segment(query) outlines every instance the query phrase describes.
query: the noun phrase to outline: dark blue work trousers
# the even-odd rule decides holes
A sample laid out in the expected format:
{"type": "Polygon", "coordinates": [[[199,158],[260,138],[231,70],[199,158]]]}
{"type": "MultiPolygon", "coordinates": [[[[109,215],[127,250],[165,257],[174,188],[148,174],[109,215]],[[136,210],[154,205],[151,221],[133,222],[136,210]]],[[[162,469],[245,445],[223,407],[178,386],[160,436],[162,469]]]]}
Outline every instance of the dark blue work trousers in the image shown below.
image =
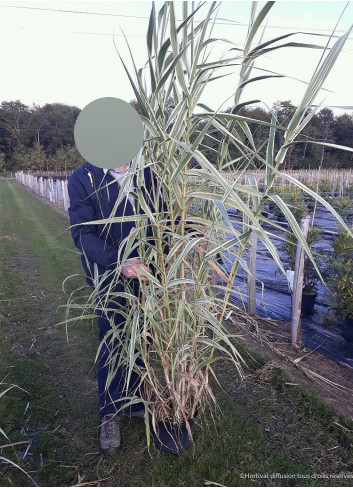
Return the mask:
{"type": "MultiPolygon", "coordinates": [[[[126,396],[126,392],[123,388],[125,383],[126,369],[122,367],[117,368],[111,383],[107,386],[108,373],[112,366],[109,367],[108,357],[110,352],[114,350],[114,355],[120,354],[120,344],[109,336],[101,346],[97,361],[98,373],[98,386],[101,417],[108,414],[115,414],[121,406],[121,398],[126,396]]],[[[111,299],[113,300],[104,305],[104,307],[115,310],[104,313],[98,307],[97,311],[99,332],[99,339],[102,342],[106,335],[112,328],[109,319],[120,328],[124,328],[125,317],[119,313],[119,306],[125,304],[126,299],[118,296],[111,299]]],[[[133,393],[138,385],[139,380],[137,372],[132,372],[129,385],[130,393],[133,393]]],[[[130,409],[132,413],[144,409],[143,402],[132,405],[130,409]]],[[[130,282],[136,295],[138,294],[139,284],[138,279],[131,279],[130,282]]],[[[113,291],[117,293],[125,291],[122,284],[117,284],[113,291]]],[[[139,357],[136,362],[138,366],[145,366],[139,357]]],[[[104,301],[104,295],[103,293],[97,301],[98,306],[100,301],[104,301]]],[[[139,391],[135,393],[139,396],[139,391]]]]}

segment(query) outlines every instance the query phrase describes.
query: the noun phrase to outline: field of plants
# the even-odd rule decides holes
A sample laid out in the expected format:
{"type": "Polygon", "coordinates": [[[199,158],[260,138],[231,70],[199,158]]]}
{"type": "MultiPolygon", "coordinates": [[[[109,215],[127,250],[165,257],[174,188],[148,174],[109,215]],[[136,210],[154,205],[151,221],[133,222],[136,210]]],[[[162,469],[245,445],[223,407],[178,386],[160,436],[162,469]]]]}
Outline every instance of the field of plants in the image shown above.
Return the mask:
{"type": "MultiPolygon", "coordinates": [[[[353,367],[353,353],[351,345],[353,330],[350,320],[353,316],[352,305],[352,295],[353,273],[351,264],[353,248],[353,241],[337,222],[326,208],[310,199],[291,186],[277,186],[276,191],[291,207],[298,220],[298,225],[303,215],[308,215],[310,219],[309,236],[308,241],[321,273],[322,280],[310,261],[305,259],[303,291],[303,303],[307,300],[307,296],[312,299],[312,305],[303,311],[302,320],[304,331],[304,344],[343,364],[353,367]]],[[[257,250],[256,268],[257,290],[257,314],[291,322],[291,291],[286,276],[281,273],[264,247],[260,245],[257,250]]],[[[285,217],[279,209],[269,206],[264,209],[263,213],[269,221],[266,226],[276,237],[274,241],[287,270],[294,270],[295,264],[296,242],[289,230],[285,217]]],[[[331,180],[322,180],[317,183],[320,195],[327,199],[351,228],[353,223],[353,210],[352,185],[341,191],[334,191],[331,180]]],[[[236,289],[240,291],[245,303],[247,302],[246,291],[247,276],[244,271],[238,274],[235,283],[236,289]]]]}

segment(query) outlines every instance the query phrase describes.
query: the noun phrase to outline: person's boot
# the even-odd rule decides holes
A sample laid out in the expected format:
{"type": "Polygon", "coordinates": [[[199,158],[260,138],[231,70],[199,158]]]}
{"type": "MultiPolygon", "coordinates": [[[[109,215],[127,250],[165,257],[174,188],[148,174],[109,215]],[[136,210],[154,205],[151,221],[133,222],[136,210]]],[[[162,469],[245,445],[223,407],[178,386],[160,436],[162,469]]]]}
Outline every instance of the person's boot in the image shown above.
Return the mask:
{"type": "Polygon", "coordinates": [[[118,418],[112,414],[107,415],[103,416],[100,434],[100,444],[102,452],[106,455],[110,456],[115,454],[119,448],[121,444],[121,440],[119,422],[119,418],[118,418]]]}

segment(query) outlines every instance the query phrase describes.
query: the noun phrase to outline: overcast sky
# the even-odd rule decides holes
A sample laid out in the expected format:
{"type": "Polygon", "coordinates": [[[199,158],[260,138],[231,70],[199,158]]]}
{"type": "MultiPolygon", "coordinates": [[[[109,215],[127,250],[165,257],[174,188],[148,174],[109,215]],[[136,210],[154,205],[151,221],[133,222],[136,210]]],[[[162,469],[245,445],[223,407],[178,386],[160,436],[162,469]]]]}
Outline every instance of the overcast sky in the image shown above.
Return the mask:
{"type": "MultiPolygon", "coordinates": [[[[0,101],[19,100],[28,105],[58,102],[83,107],[99,97],[112,96],[128,101],[133,99],[134,95],[113,45],[113,34],[124,58],[128,61],[128,55],[121,32],[123,30],[129,41],[138,67],[142,67],[146,60],[146,46],[145,35],[152,2],[96,1],[32,1],[0,0],[0,101]]],[[[272,9],[264,36],[265,40],[290,32],[303,31],[329,35],[347,3],[339,1],[278,1],[272,9]]],[[[306,81],[310,78],[321,55],[320,50],[285,48],[274,51],[258,62],[256,66],[306,81]]],[[[352,74],[353,32],[325,85],[333,93],[328,95],[324,103],[330,105],[353,106],[352,74]]],[[[226,1],[220,5],[217,24],[212,36],[226,38],[242,45],[246,31],[251,5],[250,1],[226,1]]],[[[260,99],[270,106],[275,100],[289,100],[297,104],[305,89],[305,85],[295,80],[278,78],[250,84],[246,89],[243,100],[260,99]]],[[[221,104],[225,108],[232,104],[231,96],[237,83],[237,74],[233,73],[220,82],[208,86],[202,101],[216,110],[221,104]]],[[[353,22],[353,5],[349,3],[339,24],[337,34],[342,35],[353,22]]],[[[288,40],[326,44],[327,38],[297,34],[288,40]]],[[[327,93],[323,92],[316,102],[321,102],[327,93]]],[[[179,13],[181,2],[174,2],[179,13]]],[[[204,13],[211,2],[205,2],[204,13]]],[[[156,2],[157,10],[163,2],[156,2]]],[[[227,72],[232,73],[233,68],[229,68],[227,72]]],[[[260,9],[264,2],[259,2],[260,9]]],[[[215,49],[214,56],[219,55],[215,49]]]]}

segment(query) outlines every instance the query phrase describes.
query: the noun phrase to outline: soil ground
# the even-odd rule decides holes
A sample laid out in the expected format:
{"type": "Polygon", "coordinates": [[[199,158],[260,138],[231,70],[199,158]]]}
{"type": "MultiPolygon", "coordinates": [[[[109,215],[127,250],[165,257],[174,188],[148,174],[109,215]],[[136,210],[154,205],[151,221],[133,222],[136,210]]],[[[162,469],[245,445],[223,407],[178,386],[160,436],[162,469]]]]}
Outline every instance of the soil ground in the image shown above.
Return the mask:
{"type": "Polygon", "coordinates": [[[269,362],[285,370],[294,379],[302,385],[307,384],[314,390],[331,406],[353,421],[353,369],[340,365],[317,352],[304,347],[299,349],[292,347],[290,340],[291,330],[291,325],[288,323],[256,317],[250,318],[247,324],[242,327],[243,321],[237,323],[225,321],[229,329],[243,336],[243,341],[250,349],[270,358],[269,362]],[[253,326],[248,327],[253,322],[253,326]]]}

